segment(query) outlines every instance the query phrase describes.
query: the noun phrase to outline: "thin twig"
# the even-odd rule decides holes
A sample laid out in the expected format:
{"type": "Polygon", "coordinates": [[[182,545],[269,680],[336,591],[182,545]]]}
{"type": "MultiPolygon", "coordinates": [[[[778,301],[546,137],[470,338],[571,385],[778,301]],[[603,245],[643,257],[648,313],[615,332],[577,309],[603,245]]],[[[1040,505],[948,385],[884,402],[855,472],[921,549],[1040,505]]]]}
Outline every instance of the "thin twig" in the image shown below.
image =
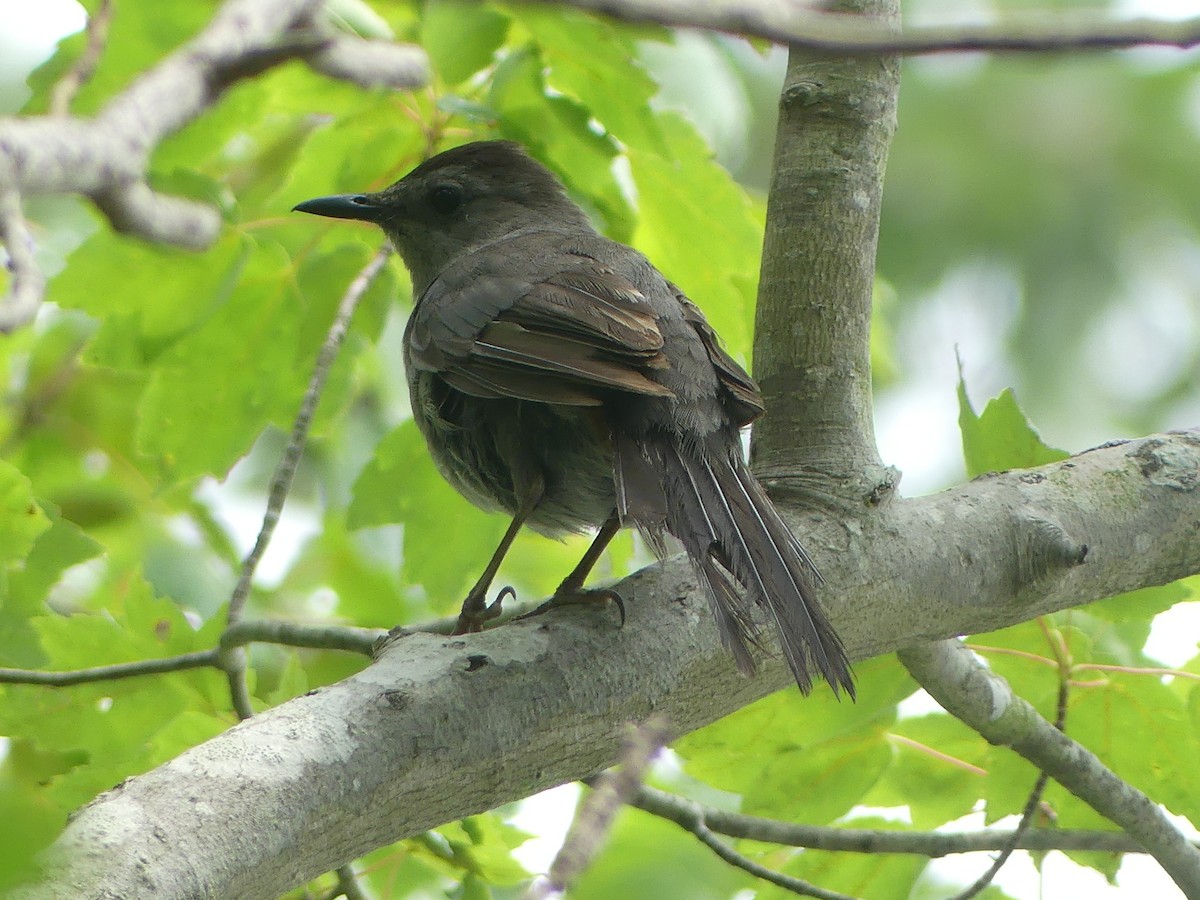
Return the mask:
{"type": "Polygon", "coordinates": [[[987,776],[987,770],[960,759],[902,735],[892,734],[888,737],[893,742],[902,744],[918,752],[977,776],[987,776]]]}
{"type": "Polygon", "coordinates": [[[818,900],[857,900],[852,896],[829,890],[807,881],[782,874],[757,863],[734,850],[716,836],[706,825],[702,816],[698,816],[689,831],[708,847],[719,857],[731,865],[797,895],[818,898],[818,900]]]}
{"type": "MultiPolygon", "coordinates": [[[[968,832],[914,832],[805,825],[698,806],[692,801],[643,785],[629,804],[688,829],[697,812],[702,815],[708,828],[714,832],[736,838],[817,850],[871,854],[894,853],[936,858],[959,854],[1002,850],[1014,837],[1014,832],[988,829],[968,832]]],[[[1145,848],[1121,831],[1035,829],[1018,836],[1018,849],[1037,851],[1090,851],[1112,853],[1146,853],[1145,848]]]]}
{"type": "Polygon", "coordinates": [[[64,671],[46,671],[6,668],[0,668],[0,683],[42,685],[59,687],[165,673],[218,665],[219,651],[214,648],[180,655],[64,671]]]}
{"type": "MultiPolygon", "coordinates": [[[[697,803],[680,798],[671,798],[672,814],[668,818],[694,836],[713,851],[720,858],[731,865],[759,878],[798,895],[818,898],[822,900],[856,900],[852,897],[825,889],[810,882],[784,875],[761,865],[734,850],[711,830],[706,820],[707,811],[697,803]]],[[[643,788],[642,795],[651,793],[652,789],[643,788]]],[[[645,809],[645,805],[635,800],[633,804],[645,809]]],[[[652,794],[662,794],[656,791],[652,794]]]]}
{"type": "Polygon", "coordinates": [[[79,90],[92,76],[105,47],[113,11],[113,0],[101,0],[98,9],[88,17],[86,28],[86,43],[83,51],[55,85],[51,93],[49,112],[51,116],[64,116],[68,114],[71,102],[79,90]]]}
{"type": "MultiPolygon", "coordinates": [[[[384,244],[351,282],[342,298],[318,355],[314,369],[292,428],[288,443],[272,477],[262,524],[254,545],[244,561],[229,604],[228,625],[233,627],[241,620],[256,569],[268,546],[279,519],[301,457],[311,423],[329,373],[346,333],[355,308],[391,253],[390,245],[384,244]]],[[[226,654],[227,666],[234,703],[240,716],[245,719],[252,714],[244,676],[245,669],[244,650],[231,650],[226,654]]]]}
{"type": "Polygon", "coordinates": [[[387,632],[382,629],[374,629],[349,626],[325,625],[312,625],[270,620],[244,620],[227,628],[221,635],[220,646],[224,650],[254,642],[315,649],[340,650],[371,656],[374,643],[387,632]]]}
{"type": "Polygon", "coordinates": [[[0,299],[0,333],[6,333],[31,321],[39,308],[44,297],[45,279],[34,258],[32,240],[21,206],[21,198],[16,188],[5,185],[3,160],[0,160],[0,240],[7,249],[11,283],[8,295],[0,299]]]}
{"type": "Polygon", "coordinates": [[[1125,48],[1150,44],[1188,49],[1200,43],[1200,17],[1174,21],[1145,18],[1119,20],[1083,13],[1074,14],[1006,16],[1004,20],[987,24],[912,26],[900,30],[863,17],[822,11],[803,3],[772,0],[543,0],[633,22],[708,29],[769,40],[819,52],[870,55],[901,53],[911,55],[972,51],[1037,52],[1125,48]]]}
{"type": "Polygon", "coordinates": [[[618,767],[602,773],[592,781],[593,791],[580,806],[561,848],[550,866],[548,876],[534,881],[526,893],[526,900],[543,900],[563,894],[583,873],[605,841],[618,812],[637,792],[651,763],[669,738],[669,729],[665,720],[658,716],[653,716],[634,730],[626,742],[618,767]]]}
{"type": "Polygon", "coordinates": [[[0,668],[0,683],[39,685],[61,687],[207,667],[221,668],[221,653],[253,643],[263,643],[317,649],[340,650],[371,656],[373,644],[387,632],[381,629],[326,625],[316,626],[285,622],[260,620],[241,622],[224,630],[217,648],[166,657],[64,671],[47,671],[32,669],[0,668]]]}

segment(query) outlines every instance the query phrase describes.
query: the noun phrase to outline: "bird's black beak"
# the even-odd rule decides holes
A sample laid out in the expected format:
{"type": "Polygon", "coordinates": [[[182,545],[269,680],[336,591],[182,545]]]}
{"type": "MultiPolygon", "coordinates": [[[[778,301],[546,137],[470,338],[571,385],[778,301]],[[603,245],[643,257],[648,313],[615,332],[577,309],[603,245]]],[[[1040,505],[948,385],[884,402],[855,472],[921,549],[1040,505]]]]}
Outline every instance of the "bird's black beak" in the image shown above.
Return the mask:
{"type": "Polygon", "coordinates": [[[328,217],[359,220],[378,223],[386,212],[373,195],[347,194],[315,198],[296,205],[292,210],[328,217]]]}

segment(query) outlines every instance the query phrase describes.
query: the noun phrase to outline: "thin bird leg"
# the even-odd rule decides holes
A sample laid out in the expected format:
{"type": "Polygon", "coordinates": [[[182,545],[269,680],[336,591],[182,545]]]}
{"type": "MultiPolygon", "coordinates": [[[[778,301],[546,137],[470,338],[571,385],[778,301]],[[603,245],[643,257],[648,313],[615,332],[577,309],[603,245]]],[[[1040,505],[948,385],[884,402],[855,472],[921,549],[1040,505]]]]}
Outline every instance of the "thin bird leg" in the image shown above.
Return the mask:
{"type": "Polygon", "coordinates": [[[623,600],[615,590],[605,588],[585,590],[582,586],[589,573],[622,525],[615,509],[605,521],[581,560],[559,585],[554,596],[531,612],[519,618],[526,618],[540,614],[559,606],[584,603],[613,601],[619,610],[622,626],[625,621],[625,610],[623,600]]]}
{"type": "Polygon", "coordinates": [[[484,623],[499,616],[502,610],[502,601],[506,595],[515,597],[515,592],[511,586],[504,587],[490,605],[486,600],[486,595],[508,551],[524,523],[543,499],[545,488],[544,480],[539,476],[532,482],[521,506],[517,511],[486,568],[465,599],[453,634],[462,634],[482,631],[484,623]]]}
{"type": "Polygon", "coordinates": [[[622,525],[615,509],[602,525],[593,541],[577,565],[564,579],[556,591],[556,596],[566,593],[579,592],[587,576],[622,525]]]}

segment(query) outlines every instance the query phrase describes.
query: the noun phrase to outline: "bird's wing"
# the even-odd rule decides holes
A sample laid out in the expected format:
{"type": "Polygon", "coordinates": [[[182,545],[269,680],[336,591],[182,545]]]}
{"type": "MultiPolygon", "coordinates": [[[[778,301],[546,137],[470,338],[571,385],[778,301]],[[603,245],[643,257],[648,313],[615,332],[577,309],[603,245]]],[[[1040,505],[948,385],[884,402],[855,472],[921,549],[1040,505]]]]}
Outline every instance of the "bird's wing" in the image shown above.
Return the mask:
{"type": "Polygon", "coordinates": [[[761,415],[765,409],[758,384],[723,348],[715,331],[708,323],[700,309],[677,287],[671,283],[671,287],[684,312],[684,317],[700,337],[709,358],[717,374],[723,393],[724,406],[738,427],[747,425],[761,415]]]}
{"type": "Polygon", "coordinates": [[[478,397],[509,397],[572,405],[599,405],[612,391],[671,398],[672,392],[652,377],[654,371],[667,366],[658,320],[642,295],[629,280],[587,255],[565,252],[548,263],[545,258],[530,266],[543,274],[528,278],[487,275],[466,265],[444,274],[430,286],[414,311],[407,334],[410,364],[439,374],[456,389],[478,397]]]}

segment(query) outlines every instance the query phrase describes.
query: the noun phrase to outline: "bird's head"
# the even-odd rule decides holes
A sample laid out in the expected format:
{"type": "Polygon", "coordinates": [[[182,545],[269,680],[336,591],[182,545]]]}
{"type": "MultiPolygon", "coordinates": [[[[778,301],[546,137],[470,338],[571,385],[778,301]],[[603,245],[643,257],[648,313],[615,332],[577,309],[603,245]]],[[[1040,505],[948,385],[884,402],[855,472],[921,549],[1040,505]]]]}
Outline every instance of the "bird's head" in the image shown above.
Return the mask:
{"type": "Polygon", "coordinates": [[[415,291],[422,291],[455,257],[520,230],[541,227],[561,232],[593,231],[583,211],[567,197],[561,182],[513,141],[488,141],[465,144],[430,158],[387,189],[372,193],[339,195],[316,198],[296,205],[295,210],[324,216],[373,222],[383,229],[404,260],[413,277],[415,291]]]}

